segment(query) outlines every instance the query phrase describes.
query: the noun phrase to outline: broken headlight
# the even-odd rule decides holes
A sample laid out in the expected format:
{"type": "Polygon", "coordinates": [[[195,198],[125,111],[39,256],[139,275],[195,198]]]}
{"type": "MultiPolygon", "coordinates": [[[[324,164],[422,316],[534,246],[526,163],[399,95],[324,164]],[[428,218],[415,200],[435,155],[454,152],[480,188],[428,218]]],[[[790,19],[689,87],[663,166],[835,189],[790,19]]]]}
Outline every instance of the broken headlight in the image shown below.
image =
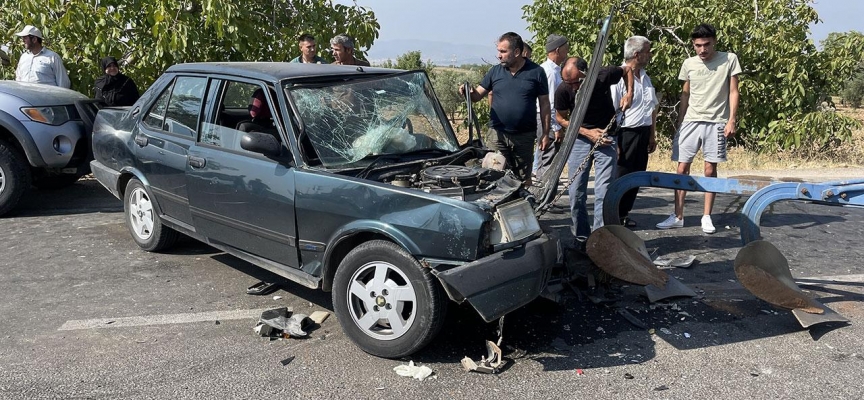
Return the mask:
{"type": "Polygon", "coordinates": [[[498,223],[498,226],[492,225],[491,242],[494,244],[511,242],[523,239],[536,233],[541,229],[533,210],[528,202],[520,199],[503,205],[498,207],[495,214],[495,219],[498,223]]]}

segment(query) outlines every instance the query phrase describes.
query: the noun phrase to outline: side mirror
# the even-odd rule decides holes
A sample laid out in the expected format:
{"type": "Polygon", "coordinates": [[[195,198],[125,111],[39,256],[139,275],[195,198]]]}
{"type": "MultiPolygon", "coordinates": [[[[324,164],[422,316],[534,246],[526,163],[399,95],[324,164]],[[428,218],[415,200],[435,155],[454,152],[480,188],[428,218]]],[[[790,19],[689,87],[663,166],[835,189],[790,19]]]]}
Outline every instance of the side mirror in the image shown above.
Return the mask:
{"type": "Polygon", "coordinates": [[[249,132],[244,134],[241,140],[241,148],[245,150],[262,154],[269,157],[278,157],[281,153],[282,147],[278,140],[271,134],[258,132],[249,132]]]}

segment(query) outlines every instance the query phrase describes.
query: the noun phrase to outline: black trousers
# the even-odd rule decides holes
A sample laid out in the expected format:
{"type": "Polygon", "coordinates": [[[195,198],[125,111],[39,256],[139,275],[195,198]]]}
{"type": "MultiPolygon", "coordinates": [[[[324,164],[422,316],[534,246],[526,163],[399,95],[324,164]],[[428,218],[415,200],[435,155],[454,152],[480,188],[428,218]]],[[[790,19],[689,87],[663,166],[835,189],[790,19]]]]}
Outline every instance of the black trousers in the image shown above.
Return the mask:
{"type": "MultiPolygon", "coordinates": [[[[618,137],[619,155],[617,165],[617,179],[632,172],[642,171],[646,171],[649,156],[648,149],[650,130],[650,126],[642,126],[631,128],[623,127],[618,130],[618,137]]],[[[619,205],[619,216],[622,218],[628,216],[634,205],[638,192],[638,187],[630,190],[622,196],[619,205]]]]}

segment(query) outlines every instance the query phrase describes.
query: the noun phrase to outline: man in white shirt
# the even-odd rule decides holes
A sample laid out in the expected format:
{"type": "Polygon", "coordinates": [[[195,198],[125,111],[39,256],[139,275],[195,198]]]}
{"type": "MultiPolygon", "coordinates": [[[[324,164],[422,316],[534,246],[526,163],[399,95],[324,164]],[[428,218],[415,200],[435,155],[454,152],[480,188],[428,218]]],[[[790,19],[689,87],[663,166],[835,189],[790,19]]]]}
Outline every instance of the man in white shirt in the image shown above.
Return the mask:
{"type": "MultiPolygon", "coordinates": [[[[655,89],[645,69],[651,60],[651,42],[644,36],[633,36],[626,40],[624,46],[624,64],[634,70],[633,95],[632,105],[623,115],[623,121],[619,119],[618,149],[619,153],[616,178],[638,171],[646,171],[649,155],[656,150],[656,118],[659,104],[655,89]]],[[[636,227],[636,222],[630,219],[629,214],[633,207],[639,188],[634,188],[626,193],[621,199],[619,205],[619,215],[621,219],[621,224],[628,227],[636,227]]],[[[611,89],[614,104],[617,110],[621,98],[626,90],[624,79],[611,89]]]]}
{"type": "Polygon", "coordinates": [[[42,46],[42,42],[44,38],[40,30],[31,25],[27,25],[21,32],[15,34],[23,39],[24,46],[26,49],[20,57],[16,71],[16,81],[36,83],[52,85],[66,88],[70,88],[71,84],[66,70],[60,57],[54,52],[42,46]]]}
{"type": "MultiPolygon", "coordinates": [[[[567,38],[554,34],[550,34],[547,39],[545,47],[547,54],[547,60],[540,65],[546,73],[549,94],[550,110],[554,110],[554,95],[555,91],[562,81],[560,65],[566,60],[569,52],[569,44],[567,38]]],[[[539,177],[548,169],[562,142],[564,133],[554,117],[550,118],[549,138],[555,140],[544,147],[543,140],[542,122],[540,118],[540,107],[537,103],[537,142],[532,170],[532,174],[539,177]]]]}

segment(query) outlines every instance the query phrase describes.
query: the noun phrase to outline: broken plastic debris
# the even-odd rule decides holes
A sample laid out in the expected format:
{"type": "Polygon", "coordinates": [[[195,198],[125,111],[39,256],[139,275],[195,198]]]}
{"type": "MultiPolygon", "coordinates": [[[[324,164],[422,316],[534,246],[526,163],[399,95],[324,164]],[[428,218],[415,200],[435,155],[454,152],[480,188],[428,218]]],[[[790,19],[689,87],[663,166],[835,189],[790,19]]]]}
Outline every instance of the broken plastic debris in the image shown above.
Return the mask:
{"type": "Polygon", "coordinates": [[[322,323],[329,317],[330,313],[325,311],[314,311],[313,313],[309,315],[309,319],[313,321],[315,323],[320,325],[322,323]]]}
{"type": "Polygon", "coordinates": [[[669,389],[668,386],[664,385],[660,385],[660,386],[654,388],[653,390],[656,391],[664,391],[669,389]]]}
{"type": "Polygon", "coordinates": [[[633,375],[629,373],[625,373],[624,376],[624,378],[629,380],[630,379],[634,379],[634,376],[633,375]]]}
{"type": "Polygon", "coordinates": [[[467,356],[462,359],[461,363],[466,372],[470,372],[472,371],[481,373],[492,374],[497,373],[499,369],[505,365],[507,361],[503,360],[502,353],[498,345],[493,342],[486,340],[487,356],[481,357],[480,361],[476,362],[467,356]]]}
{"type": "Polygon", "coordinates": [[[582,369],[577,369],[576,372],[577,375],[582,376],[584,375],[584,373],[582,369]]]}
{"type": "Polygon", "coordinates": [[[691,266],[696,259],[693,255],[681,257],[673,257],[668,255],[659,257],[653,261],[655,266],[683,268],[687,268],[691,266]]]}
{"type": "Polygon", "coordinates": [[[278,287],[278,284],[267,282],[261,281],[249,287],[248,286],[246,293],[252,295],[265,295],[270,293],[278,287]]]}
{"type": "Polygon", "coordinates": [[[282,296],[276,295],[277,296],[273,296],[273,300],[278,300],[282,299],[282,296]]]}
{"type": "Polygon", "coordinates": [[[398,375],[406,377],[411,377],[422,381],[431,375],[432,375],[433,371],[429,367],[425,366],[416,366],[412,359],[408,365],[400,365],[393,368],[393,369],[398,375]]]}
{"type": "Polygon", "coordinates": [[[284,366],[286,366],[294,360],[294,356],[291,356],[287,358],[280,361],[280,363],[284,366]]]}
{"type": "Polygon", "coordinates": [[[660,328],[660,331],[665,334],[667,335],[671,335],[672,333],[669,329],[665,328],[660,328]]]}
{"type": "Polygon", "coordinates": [[[685,338],[690,338],[691,336],[690,334],[685,332],[684,335],[685,338]]]}
{"type": "Polygon", "coordinates": [[[289,317],[292,311],[285,307],[268,310],[263,312],[254,330],[259,336],[266,337],[280,336],[291,337],[304,337],[308,335],[303,329],[308,323],[308,317],[304,314],[294,314],[289,317]]]}

